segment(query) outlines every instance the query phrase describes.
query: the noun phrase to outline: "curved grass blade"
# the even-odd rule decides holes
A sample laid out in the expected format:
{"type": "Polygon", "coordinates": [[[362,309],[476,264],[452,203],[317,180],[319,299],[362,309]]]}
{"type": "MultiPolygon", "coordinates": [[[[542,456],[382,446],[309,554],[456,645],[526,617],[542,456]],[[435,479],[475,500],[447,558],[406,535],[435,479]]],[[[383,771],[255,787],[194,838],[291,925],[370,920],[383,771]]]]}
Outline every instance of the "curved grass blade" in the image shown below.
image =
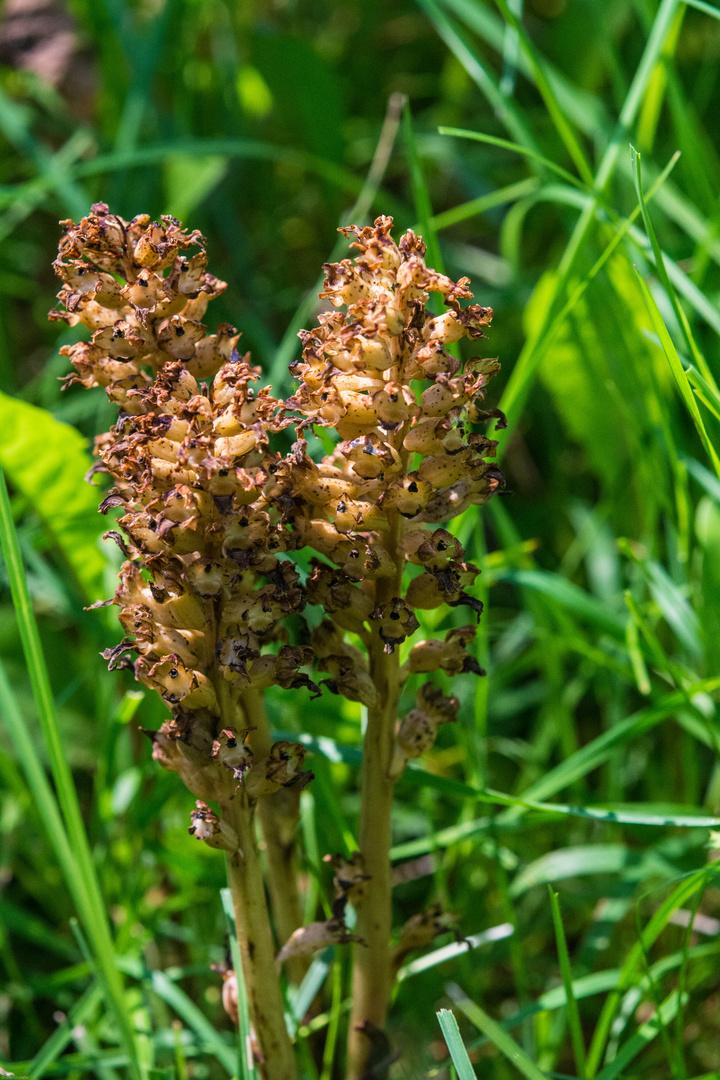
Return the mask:
{"type": "Polygon", "coordinates": [[[535,83],[544,101],[553,123],[568,153],[583,180],[588,186],[592,186],[594,179],[585,155],[562,111],[546,74],[543,61],[539,56],[534,45],[521,21],[504,0],[495,0],[497,6],[503,15],[507,24],[513,28],[518,36],[532,72],[535,83]]]}
{"type": "Polygon", "coordinates": [[[720,477],[720,460],[713,444],[709,438],[692,389],[677,352],[653,297],[638,270],[636,270],[638,279],[650,316],[675,380],[681,398],[691,416],[701,441],[712,463],[718,477],[720,477]]]}
{"type": "MultiPolygon", "coordinates": [[[[627,956],[622,968],[620,980],[616,989],[608,996],[595,1029],[587,1060],[588,1077],[595,1076],[604,1052],[614,1019],[619,1007],[624,993],[632,984],[647,952],[670,920],[673,913],[680,908],[712,879],[720,874],[720,870],[711,865],[684,877],[652,915],[640,937],[627,956]]],[[[611,1080],[618,1072],[602,1076],[604,1080],[611,1080]]],[[[659,1032],[659,1025],[655,1023],[653,1036],[659,1032]]],[[[675,1015],[674,1008],[671,1016],[664,1019],[665,1023],[675,1015]]]]}
{"type": "MultiPolygon", "coordinates": [[[[435,230],[439,231],[467,220],[472,217],[484,213],[489,210],[520,199],[536,191],[540,184],[539,178],[530,177],[508,185],[457,206],[449,210],[438,213],[432,219],[435,230]]],[[[442,133],[442,128],[437,130],[442,133]]]]}
{"type": "Polygon", "coordinates": [[[677,990],[673,990],[666,998],[650,1019],[643,1024],[638,1030],[619,1050],[613,1060],[596,1076],[596,1080],[615,1080],[643,1049],[657,1037],[661,1032],[675,1017],[680,1006],[680,997],[677,990]]]}
{"type": "Polygon", "coordinates": [[[720,9],[707,2],[704,0],[684,0],[685,4],[713,17],[720,20],[720,9]]]}
{"type": "Polygon", "coordinates": [[[528,124],[513,99],[502,93],[484,66],[480,57],[434,0],[419,0],[420,5],[449,49],[453,53],[486,98],[497,116],[518,143],[537,149],[536,141],[528,124]]]}
{"type": "Polygon", "coordinates": [[[483,133],[463,129],[441,126],[437,128],[439,134],[478,142],[498,147],[526,157],[540,164],[563,179],[568,183],[584,191],[588,191],[588,185],[551,160],[545,157],[533,148],[524,146],[518,143],[483,133]]]}
{"type": "Polygon", "coordinates": [[[102,995],[99,985],[95,984],[88,988],[82,996],[75,1003],[69,1011],[67,1015],[29,1064],[27,1074],[32,1080],[36,1080],[44,1074],[55,1062],[65,1048],[73,1040],[73,1030],[78,1026],[86,1023],[100,1002],[102,995]]]}
{"type": "Polygon", "coordinates": [[[705,360],[696,343],[686,316],[680,304],[675,290],[669,278],[663,255],[647,207],[642,185],[641,164],[641,155],[631,144],[630,149],[634,183],[647,235],[652,247],[658,275],[672,306],[694,361],[703,376],[717,394],[717,386],[705,360]]]}
{"type": "MultiPolygon", "coordinates": [[[[149,981],[152,988],[177,1014],[196,1035],[206,1049],[227,1071],[230,1076],[234,1076],[237,1068],[237,1052],[230,1046],[223,1042],[218,1033],[186,993],[161,971],[152,971],[149,975],[149,981]]],[[[240,1071],[240,1078],[253,1076],[256,1074],[240,1071]]]]}
{"type": "MultiPolygon", "coordinates": [[[[123,984],[116,965],[115,949],[71,773],[59,733],[50,683],[28,591],[3,470],[0,466],[0,538],[31,684],[57,795],[57,805],[50,791],[34,746],[29,738],[23,745],[27,760],[21,759],[26,768],[29,782],[44,792],[45,806],[50,815],[45,824],[51,832],[51,840],[61,858],[61,864],[106,987],[109,1005],[114,1014],[130,1063],[131,1072],[135,1080],[141,1079],[133,1026],[125,1004],[123,984]],[[52,834],[59,824],[60,832],[57,837],[52,834]]],[[[11,728],[22,742],[22,722],[6,704],[6,715],[11,716],[11,728]]]]}
{"type": "MultiPolygon", "coordinates": [[[[517,422],[543,354],[540,350],[547,347],[545,342],[551,329],[555,328],[556,320],[563,296],[574,273],[609,183],[615,171],[621,146],[636,116],[648,83],[671,29],[680,0],[662,0],[658,10],[641,59],[624,102],[612,136],[603,154],[595,180],[592,197],[578,219],[560,262],[552,296],[549,300],[545,315],[535,335],[525,345],[509,379],[500,405],[507,417],[509,430],[517,422]]],[[[507,446],[507,436],[500,446],[507,446]]]]}

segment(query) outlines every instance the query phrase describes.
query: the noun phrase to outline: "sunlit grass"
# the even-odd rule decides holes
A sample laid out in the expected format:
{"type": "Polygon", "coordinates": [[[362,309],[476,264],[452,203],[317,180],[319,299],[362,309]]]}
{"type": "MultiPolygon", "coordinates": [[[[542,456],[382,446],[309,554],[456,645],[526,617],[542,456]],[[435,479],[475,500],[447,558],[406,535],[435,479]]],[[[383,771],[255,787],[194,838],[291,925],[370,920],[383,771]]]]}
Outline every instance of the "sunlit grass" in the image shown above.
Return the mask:
{"type": "MultiPolygon", "coordinates": [[[[0,132],[5,142],[0,183],[0,412],[5,426],[0,455],[12,497],[3,506],[2,683],[0,963],[8,989],[0,997],[0,1065],[18,1073],[160,1080],[248,1075],[210,966],[226,958],[222,863],[186,836],[190,796],[154,767],[135,727],[158,727],[160,705],[118,694],[97,653],[120,637],[108,615],[81,608],[111,591],[115,556],[80,478],[92,459],[81,443],[106,426],[100,398],[60,397],[57,325],[46,326],[57,218],[81,214],[100,198],[125,215],[179,209],[208,236],[213,265],[230,283],[219,317],[235,322],[278,390],[297,348],[296,330],[313,319],[316,266],[345,252],[334,231],[350,214],[389,213],[424,232],[451,274],[471,276],[478,301],[496,309],[484,355],[500,354],[508,432],[498,434],[509,494],[485,515],[456,523],[470,558],[483,568],[482,685],[460,677],[461,721],[398,786],[393,855],[397,925],[436,898],[458,914],[467,947],[449,937],[405,967],[388,1034],[400,1054],[391,1077],[470,1075],[702,1080],[720,1070],[716,1033],[720,904],[713,859],[720,802],[717,701],[720,688],[719,231],[718,10],[703,0],[559,5],[423,0],[392,12],[370,3],[356,25],[354,4],[265,11],[256,21],[218,0],[135,6],[75,3],[88,49],[75,62],[95,66],[99,90],[91,111],[10,68],[0,71],[0,132]],[[404,117],[386,107],[392,92],[409,95],[404,117]]],[[[310,707],[279,690],[270,697],[274,727],[311,747],[316,779],[304,796],[302,842],[308,919],[332,892],[323,854],[353,847],[360,717],[326,694],[310,707]]],[[[340,1079],[349,989],[345,959],[336,949],[310,970],[321,987],[310,1013],[288,1000],[304,1076],[340,1079]]]]}

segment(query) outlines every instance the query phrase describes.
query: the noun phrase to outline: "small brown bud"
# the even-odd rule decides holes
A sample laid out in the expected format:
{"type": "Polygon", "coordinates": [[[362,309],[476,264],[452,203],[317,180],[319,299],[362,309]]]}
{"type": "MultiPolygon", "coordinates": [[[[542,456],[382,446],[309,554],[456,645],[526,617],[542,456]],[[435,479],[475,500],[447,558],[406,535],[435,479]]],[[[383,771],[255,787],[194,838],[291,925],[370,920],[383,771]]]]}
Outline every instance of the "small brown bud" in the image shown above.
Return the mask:
{"type": "Polygon", "coordinates": [[[214,848],[235,852],[239,851],[238,837],[231,825],[213,811],[205,802],[198,800],[196,804],[197,809],[191,813],[191,824],[188,829],[189,833],[214,848]]]}
{"type": "Polygon", "coordinates": [[[479,675],[485,674],[475,658],[467,651],[466,646],[475,636],[475,627],[465,626],[448,632],[445,641],[432,639],[420,642],[413,647],[408,658],[407,667],[410,672],[426,673],[441,669],[450,675],[472,672],[479,675]]]}

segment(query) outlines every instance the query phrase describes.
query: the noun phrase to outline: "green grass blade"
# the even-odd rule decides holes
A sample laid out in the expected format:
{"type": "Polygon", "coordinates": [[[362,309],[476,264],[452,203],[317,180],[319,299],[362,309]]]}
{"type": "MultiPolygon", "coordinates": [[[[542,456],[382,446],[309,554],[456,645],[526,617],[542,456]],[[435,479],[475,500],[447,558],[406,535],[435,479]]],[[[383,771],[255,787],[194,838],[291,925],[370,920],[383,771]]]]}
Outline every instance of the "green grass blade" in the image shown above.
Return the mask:
{"type": "Polygon", "coordinates": [[[525,157],[540,164],[545,168],[559,176],[568,183],[584,191],[588,190],[588,185],[534,149],[499,137],[479,132],[451,127],[440,126],[437,131],[442,135],[474,141],[504,149],[525,157]]]}
{"type": "Polygon", "coordinates": [[[596,1080],[615,1080],[646,1046],[651,1043],[672,1020],[676,1016],[680,1003],[679,993],[674,989],[668,996],[653,1016],[641,1026],[635,1034],[620,1048],[612,1061],[596,1076],[596,1080]]]}
{"type": "Polygon", "coordinates": [[[477,1080],[462,1039],[455,1017],[450,1010],[442,1009],[436,1014],[458,1076],[458,1080],[477,1080]]]}
{"type": "Polygon", "coordinates": [[[65,862],[64,870],[74,869],[76,877],[72,893],[92,945],[98,968],[104,978],[120,1033],[130,1059],[133,1076],[141,1080],[132,1025],[125,1003],[122,981],[115,965],[115,951],[74,785],[57,724],[53,698],[38,631],[29,596],[4,475],[0,467],[0,537],[21,639],[41,727],[69,845],[73,854],[72,863],[65,862]]]}
{"type": "Polygon", "coordinates": [[[700,374],[694,367],[690,366],[684,371],[697,397],[716,418],[720,421],[720,395],[700,374]]]}
{"type": "MultiPolygon", "coordinates": [[[[618,987],[608,996],[595,1029],[587,1060],[587,1075],[594,1078],[601,1061],[612,1024],[624,993],[637,977],[637,973],[648,951],[668,923],[674,911],[684,906],[690,898],[720,872],[717,868],[710,866],[695,872],[682,879],[672,892],[657,909],[649,920],[638,941],[629,952],[623,965],[618,987]]],[[[655,1035],[660,1031],[659,1025],[655,1023],[655,1035]]],[[[612,1080],[608,1075],[603,1080],[612,1080]]]]}
{"type": "Polygon", "coordinates": [[[649,808],[644,810],[625,807],[606,808],[590,806],[577,806],[540,802],[518,796],[510,796],[489,790],[478,797],[507,806],[515,805],[544,813],[583,818],[611,823],[648,826],[648,827],[715,828],[720,825],[720,817],[698,814],[678,813],[669,808],[667,812],[653,811],[649,808]]]}
{"type": "MultiPolygon", "coordinates": [[[[551,322],[546,322],[546,329],[540,328],[525,345],[505,388],[500,404],[508,419],[508,427],[512,426],[519,416],[530,387],[531,382],[555,337],[590,285],[618,248],[626,235],[631,232],[634,221],[641,215],[639,205],[623,223],[617,226],[615,234],[602,253],[574,290],[564,305],[551,322]]],[[[677,163],[680,155],[676,152],[653,184],[647,195],[647,202],[659,191],[677,163]]],[[[505,440],[499,448],[501,456],[506,444],[505,440]]],[[[558,295],[558,283],[554,294],[558,295]]]]}
{"type": "Polygon", "coordinates": [[[341,1016],[343,1009],[343,999],[342,966],[337,953],[334,958],[332,969],[332,992],[331,1003],[328,1020],[328,1029],[323,1054],[321,1080],[331,1080],[332,1077],[341,1016]]]}
{"type": "Polygon", "coordinates": [[[321,988],[333,964],[333,948],[324,950],[320,955],[315,956],[299,987],[290,987],[288,996],[291,1004],[289,1019],[291,1026],[291,1033],[294,1038],[297,1027],[310,1008],[321,988]]]}
{"type": "Polygon", "coordinates": [[[655,330],[669,364],[682,400],[690,414],[704,448],[713,464],[716,473],[720,478],[720,460],[713,444],[709,438],[692,389],[677,352],[653,297],[639,272],[636,273],[655,330]]]}
{"type": "Polygon", "coordinates": [[[586,1060],[584,1039],[577,1002],[574,995],[572,972],[567,943],[559,903],[558,894],[548,885],[553,921],[562,980],[565,990],[567,1003],[566,1007],[577,1074],[581,1078],[585,1078],[586,1060]]]}
{"type": "MultiPolygon", "coordinates": [[[[509,430],[514,426],[522,410],[542,357],[540,349],[557,315],[563,296],[574,273],[607,188],[617,165],[620,148],[640,106],[646,87],[672,27],[672,22],[680,0],[662,0],[638,67],[620,113],[615,129],[601,160],[595,180],[594,195],[580,215],[560,261],[553,295],[550,299],[543,319],[534,336],[527,342],[518,359],[504,391],[501,406],[507,417],[509,430]]],[[[507,443],[507,437],[501,442],[504,447],[507,443]]]]}
{"type": "Polygon", "coordinates": [[[547,1074],[540,1069],[501,1025],[494,1020],[478,1005],[466,996],[456,1002],[462,1010],[466,1017],[482,1032],[527,1080],[548,1080],[547,1074]]]}
{"type": "Polygon", "coordinates": [[[720,502],[720,481],[708,470],[698,462],[693,459],[688,458],[684,458],[683,463],[689,472],[700,485],[716,502],[720,502]]]}
{"type": "Polygon", "coordinates": [[[86,1023],[100,1002],[102,995],[100,987],[96,984],[88,988],[82,996],[73,1006],[66,1017],[32,1060],[27,1071],[29,1077],[34,1080],[42,1076],[55,1062],[73,1038],[73,1029],[77,1026],[86,1023]]]}
{"type": "Polygon", "coordinates": [[[560,575],[540,570],[520,569],[505,571],[498,575],[498,580],[508,581],[520,587],[532,589],[547,597],[576,616],[587,622],[597,630],[609,634],[618,640],[623,640],[625,631],[625,620],[608,609],[608,605],[589,594],[560,575]]]}
{"type": "Polygon", "coordinates": [[[717,390],[712,374],[695,341],[685,313],[680,304],[674,287],[669,278],[664,258],[647,207],[643,191],[641,169],[641,156],[631,144],[630,149],[634,183],[646,231],[652,247],[659,278],[670,300],[692,356],[705,379],[717,390]]]}
{"type": "MultiPolygon", "coordinates": [[[[608,129],[610,121],[599,95],[593,95],[573,81],[557,67],[543,57],[543,67],[553,92],[563,112],[577,127],[591,138],[603,137],[608,129]]],[[[507,26],[497,18],[488,5],[479,5],[473,0],[443,0],[445,6],[468,28],[498,53],[503,51],[507,26]]],[[[517,68],[532,82],[534,73],[525,52],[521,51],[517,57],[517,68]]]]}
{"type": "Polygon", "coordinates": [[[234,909],[230,888],[223,888],[220,894],[230,942],[231,957],[237,981],[239,1032],[238,1037],[238,1046],[239,1074],[240,1080],[254,1080],[257,1076],[252,1049],[252,1038],[248,1002],[245,987],[240,952],[236,933],[234,909]]]}
{"type": "Polygon", "coordinates": [[[502,93],[494,80],[488,73],[479,56],[459,30],[455,26],[434,0],[419,0],[420,5],[435,27],[438,34],[462,65],[484,95],[499,119],[518,143],[537,149],[536,141],[529,126],[514,101],[502,93]]]}
{"type": "MultiPolygon", "coordinates": [[[[534,176],[508,185],[435,215],[433,221],[436,232],[463,222],[477,215],[483,214],[487,211],[517,200],[532,193],[539,187],[540,181],[534,176]]],[[[438,128],[439,133],[443,133],[454,129],[446,129],[438,128]]]]}
{"type": "Polygon", "coordinates": [[[685,4],[713,17],[720,20],[720,9],[714,6],[706,0],[682,0],[685,4]]]}
{"type": "Polygon", "coordinates": [[[18,759],[22,766],[40,818],[46,829],[65,879],[77,905],[82,906],[87,900],[80,890],[80,875],[53,791],[48,781],[27,725],[21,713],[14,690],[0,660],[0,709],[18,759]]]}
{"type": "Polygon", "coordinates": [[[594,180],[593,175],[583,150],[576,138],[560,106],[545,72],[543,61],[539,56],[533,42],[522,24],[505,0],[494,0],[507,22],[514,29],[518,36],[532,71],[535,83],[544,101],[552,121],[569,155],[585,184],[592,186],[594,180]]]}
{"type": "Polygon", "coordinates": [[[42,143],[37,140],[30,130],[31,114],[0,89],[0,129],[9,142],[29,158],[42,181],[56,189],[63,203],[63,208],[78,218],[88,210],[88,201],[86,193],[70,176],[66,163],[86,152],[92,140],[88,138],[87,132],[78,131],[57,154],[52,154],[42,143]]]}
{"type": "Polygon", "coordinates": [[[654,704],[626,718],[587,744],[565,761],[554,767],[522,794],[525,799],[541,800],[561,790],[608,760],[614,749],[647,732],[672,715],[696,693],[710,693],[720,688],[720,677],[701,681],[683,691],[663,696],[654,704]]]}
{"type": "MultiPolygon", "coordinates": [[[[234,1076],[237,1068],[238,1058],[237,1052],[224,1042],[207,1019],[185,992],[161,971],[152,971],[149,980],[152,988],[178,1015],[198,1037],[207,1049],[226,1070],[230,1076],[234,1076]]],[[[255,1074],[246,1072],[240,1072],[240,1077],[249,1077],[255,1074]]]]}
{"type": "Polygon", "coordinates": [[[421,234],[427,246],[427,261],[440,273],[444,273],[444,265],[438,242],[429,191],[426,182],[415,137],[409,103],[406,101],[403,111],[403,135],[408,159],[415,210],[419,221],[421,234]]]}

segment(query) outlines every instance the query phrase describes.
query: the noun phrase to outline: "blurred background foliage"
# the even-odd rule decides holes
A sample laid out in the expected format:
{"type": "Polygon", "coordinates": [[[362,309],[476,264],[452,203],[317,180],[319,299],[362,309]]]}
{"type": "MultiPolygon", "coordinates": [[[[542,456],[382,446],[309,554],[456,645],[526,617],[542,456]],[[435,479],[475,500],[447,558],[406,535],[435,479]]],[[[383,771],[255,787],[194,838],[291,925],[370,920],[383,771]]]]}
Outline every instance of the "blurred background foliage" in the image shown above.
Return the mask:
{"type": "MultiPolygon", "coordinates": [[[[469,954],[451,946],[408,969],[398,991],[389,1035],[401,1053],[392,1077],[449,1076],[449,1060],[432,1012],[452,999],[471,1058],[482,1077],[553,1076],[710,1078],[720,1071],[718,958],[720,891],[711,874],[717,835],[687,817],[720,812],[717,699],[720,676],[720,484],[717,471],[720,246],[718,73],[720,22],[714,3],[643,0],[368,0],[6,0],[0,16],[0,461],[7,475],[25,570],[55,698],[56,717],[73,773],[115,936],[114,961],[127,976],[125,1003],[149,1077],[238,1075],[231,1026],[220,1005],[220,977],[209,968],[225,959],[222,859],[186,836],[190,796],[149,761],[149,745],[136,729],[161,723],[161,705],[105,670],[98,652],[119,637],[112,611],[86,612],[83,606],[112,592],[119,556],[100,540],[108,521],[96,516],[97,491],[83,484],[92,436],[113,421],[102,392],[60,392],[68,330],[46,320],[57,290],[51,267],[62,217],[80,217],[98,199],[122,215],[172,213],[207,235],[211,270],[230,284],[207,318],[233,322],[277,389],[287,389],[298,327],[311,323],[320,264],[345,252],[334,231],[354,207],[357,223],[391,212],[399,229],[418,225],[451,276],[470,275],[478,301],[496,310],[487,348],[504,363],[490,396],[512,420],[501,444],[508,496],[457,524],[470,557],[484,567],[479,655],[489,677],[456,679],[462,721],[399,788],[396,818],[397,925],[435,898],[459,915],[462,935],[503,927],[469,954]],[[630,141],[642,154],[645,195],[679,149],[682,155],[654,192],[643,223],[630,141]],[[562,976],[548,884],[558,890],[570,957],[562,976]],[[523,1056],[514,1066],[488,1014],[503,1022],[523,1056]],[[490,142],[442,134],[438,128],[469,129],[490,142]],[[510,806],[477,797],[487,788],[507,794],[510,806]],[[409,101],[401,124],[397,94],[409,101]]],[[[73,906],[14,741],[1,733],[0,1059],[34,1075],[120,1077],[128,1066],[85,944],[71,929],[73,906]]],[[[322,854],[352,847],[361,715],[327,694],[311,706],[278,692],[272,698],[274,726],[312,744],[316,777],[303,807],[303,868],[308,919],[331,889],[322,854]]],[[[312,969],[321,995],[295,1005],[305,1076],[341,1077],[346,960],[326,954],[312,969]]],[[[4,570],[0,614],[3,713],[19,707],[38,758],[46,760],[4,570]]]]}

